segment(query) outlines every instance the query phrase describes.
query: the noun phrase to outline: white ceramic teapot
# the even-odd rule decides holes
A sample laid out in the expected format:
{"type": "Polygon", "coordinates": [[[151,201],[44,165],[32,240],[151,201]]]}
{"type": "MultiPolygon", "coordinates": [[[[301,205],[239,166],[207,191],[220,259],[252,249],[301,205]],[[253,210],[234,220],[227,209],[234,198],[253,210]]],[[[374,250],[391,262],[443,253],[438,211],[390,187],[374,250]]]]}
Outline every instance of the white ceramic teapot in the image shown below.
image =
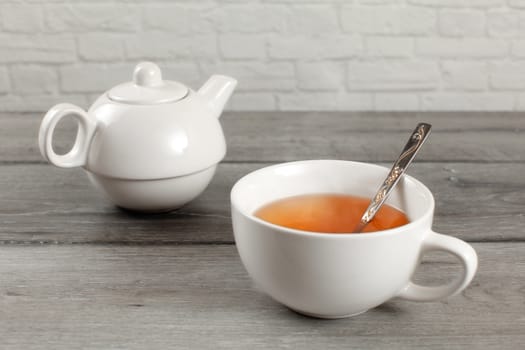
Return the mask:
{"type": "Polygon", "coordinates": [[[237,83],[235,79],[226,76],[214,75],[196,92],[179,83],[162,79],[159,67],[151,62],[142,62],[137,65],[133,74],[133,81],[116,86],[98,98],[87,112],[73,104],[58,104],[49,110],[42,121],[39,134],[39,146],[43,157],[56,166],[64,168],[84,167],[91,181],[117,205],[129,209],[143,211],[169,211],[180,207],[195,198],[207,187],[215,172],[217,164],[225,157],[226,147],[224,136],[218,118],[237,83]],[[73,116],[79,124],[76,140],[72,148],[67,154],[59,155],[55,153],[52,146],[53,132],[59,120],[66,116],[73,116]]]}

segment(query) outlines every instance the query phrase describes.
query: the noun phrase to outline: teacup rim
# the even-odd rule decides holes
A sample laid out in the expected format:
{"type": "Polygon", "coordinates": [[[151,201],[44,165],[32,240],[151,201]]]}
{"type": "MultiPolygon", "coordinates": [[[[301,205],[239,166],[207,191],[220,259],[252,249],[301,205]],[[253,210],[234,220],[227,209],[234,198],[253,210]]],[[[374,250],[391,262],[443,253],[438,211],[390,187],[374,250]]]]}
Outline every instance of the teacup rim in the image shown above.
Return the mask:
{"type": "Polygon", "coordinates": [[[261,225],[274,229],[274,230],[292,234],[323,239],[371,239],[374,237],[394,235],[401,232],[412,229],[417,226],[423,221],[433,214],[435,206],[435,200],[433,194],[423,183],[412,176],[407,174],[402,175],[419,186],[430,200],[430,204],[428,209],[425,213],[415,220],[401,226],[385,230],[371,232],[363,234],[356,234],[351,232],[341,233],[330,233],[295,229],[274,224],[256,217],[253,213],[249,213],[234,202],[233,195],[242,180],[253,174],[279,167],[288,165],[304,163],[330,162],[335,163],[354,163],[388,170],[388,168],[374,163],[363,162],[347,160],[327,159],[313,159],[309,160],[302,160],[278,163],[257,169],[245,175],[236,181],[230,192],[230,200],[231,204],[237,211],[250,220],[261,225]]]}

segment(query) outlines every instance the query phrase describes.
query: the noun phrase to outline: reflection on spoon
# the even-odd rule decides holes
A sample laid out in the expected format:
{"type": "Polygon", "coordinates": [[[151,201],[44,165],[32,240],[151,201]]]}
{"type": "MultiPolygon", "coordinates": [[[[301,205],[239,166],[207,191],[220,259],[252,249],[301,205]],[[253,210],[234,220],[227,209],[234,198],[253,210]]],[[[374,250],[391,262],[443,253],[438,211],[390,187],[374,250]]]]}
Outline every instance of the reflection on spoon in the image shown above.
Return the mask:
{"type": "Polygon", "coordinates": [[[400,155],[392,167],[389,173],[372,200],[370,204],[360,220],[360,222],[354,231],[356,233],[360,233],[369,222],[370,222],[386,200],[393,189],[410,164],[430,133],[431,125],[426,123],[420,123],[416,127],[400,155]]]}

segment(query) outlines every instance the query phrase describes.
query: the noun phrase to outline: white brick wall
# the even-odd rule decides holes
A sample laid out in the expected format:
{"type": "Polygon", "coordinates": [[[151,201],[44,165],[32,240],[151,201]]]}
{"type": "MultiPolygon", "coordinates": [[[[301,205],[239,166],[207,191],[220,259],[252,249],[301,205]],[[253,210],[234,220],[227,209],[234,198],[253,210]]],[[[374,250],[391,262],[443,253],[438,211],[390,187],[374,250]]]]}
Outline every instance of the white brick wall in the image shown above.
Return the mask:
{"type": "Polygon", "coordinates": [[[525,110],[525,0],[201,0],[197,1],[137,0],[90,1],[0,0],[0,111],[44,111],[54,103],[68,101],[87,107],[97,95],[118,83],[130,79],[133,67],[140,59],[157,61],[167,77],[198,88],[211,73],[230,74],[240,80],[239,88],[229,105],[229,109],[244,110],[525,110]]]}

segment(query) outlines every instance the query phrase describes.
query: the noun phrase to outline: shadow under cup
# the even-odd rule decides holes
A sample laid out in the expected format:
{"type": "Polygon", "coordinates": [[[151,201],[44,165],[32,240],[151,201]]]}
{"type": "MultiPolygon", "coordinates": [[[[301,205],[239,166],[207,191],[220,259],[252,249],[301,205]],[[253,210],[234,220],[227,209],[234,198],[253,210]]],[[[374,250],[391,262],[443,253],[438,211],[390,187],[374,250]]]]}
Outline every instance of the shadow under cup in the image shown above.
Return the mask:
{"type": "Polygon", "coordinates": [[[298,312],[311,316],[325,318],[340,318],[359,314],[397,296],[412,300],[425,301],[437,300],[459,292],[466,287],[473,277],[477,267],[477,257],[471,246],[458,239],[432,232],[431,227],[434,208],[433,194],[421,183],[408,175],[403,176],[386,203],[403,211],[409,219],[409,224],[384,231],[362,234],[321,234],[291,229],[269,223],[254,216],[256,210],[273,201],[287,197],[307,194],[322,193],[348,194],[371,198],[376,192],[389,170],[380,166],[365,163],[331,160],[314,160],[279,164],[257,170],[240,179],[231,190],[232,219],[235,241],[241,260],[252,279],[271,297],[298,312]],[[447,285],[435,287],[420,286],[410,281],[423,253],[431,250],[444,250],[458,257],[464,267],[462,276],[447,285]]]}

